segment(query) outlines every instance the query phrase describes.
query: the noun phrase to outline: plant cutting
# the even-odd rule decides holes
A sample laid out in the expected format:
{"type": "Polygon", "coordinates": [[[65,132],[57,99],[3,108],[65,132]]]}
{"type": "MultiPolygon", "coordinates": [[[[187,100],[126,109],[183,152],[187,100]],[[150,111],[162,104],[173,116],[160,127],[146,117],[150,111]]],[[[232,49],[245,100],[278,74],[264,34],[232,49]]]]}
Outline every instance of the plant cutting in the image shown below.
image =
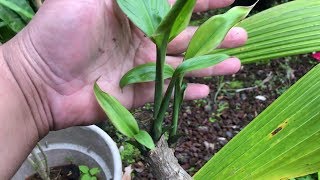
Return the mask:
{"type": "MultiPolygon", "coordinates": [[[[179,136],[178,129],[179,113],[187,84],[183,81],[184,75],[189,72],[215,65],[234,55],[240,57],[243,63],[254,63],[260,60],[269,59],[319,50],[319,34],[318,13],[316,9],[320,4],[317,0],[307,1],[303,0],[287,3],[258,14],[242,21],[249,13],[254,6],[246,7],[234,7],[224,14],[214,16],[200,26],[192,38],[184,56],[184,61],[175,69],[164,62],[168,43],[176,37],[189,23],[195,1],[178,0],[171,8],[166,0],[151,1],[143,0],[136,1],[124,0],[118,0],[117,3],[130,20],[155,43],[157,52],[156,63],[148,63],[137,67],[124,74],[119,85],[122,89],[131,84],[155,81],[154,106],[150,132],[140,129],[136,120],[116,99],[104,92],[95,83],[94,90],[98,101],[111,121],[120,132],[136,141],[130,142],[138,147],[144,156],[146,156],[157,177],[164,179],[192,179],[189,175],[180,167],[167,143],[173,146],[179,136]],[[217,48],[229,30],[236,25],[243,27],[249,32],[249,42],[243,47],[227,50],[217,48]],[[172,94],[173,96],[173,114],[170,126],[164,126],[164,116],[167,110],[172,94]],[[170,84],[163,95],[164,81],[170,77],[170,84]],[[164,137],[165,132],[169,134],[168,141],[164,137]],[[302,18],[308,21],[302,22],[302,18]]],[[[319,95],[315,92],[318,87],[317,79],[319,71],[319,66],[317,66],[295,85],[291,88],[237,136],[198,172],[193,178],[198,179],[231,179],[270,178],[277,179],[294,177],[315,172],[320,168],[316,160],[307,159],[315,156],[320,144],[310,141],[318,136],[319,114],[316,107],[320,104],[319,95]],[[294,153],[308,141],[310,147],[300,151],[302,156],[294,157],[294,153]],[[306,88],[309,83],[309,98],[295,94],[306,88]],[[315,127],[314,131],[301,136],[302,123],[305,128],[315,127]],[[286,108],[288,106],[311,110],[307,114],[300,111],[286,108]],[[282,166],[274,167],[277,162],[284,161],[289,167],[282,166]],[[293,165],[300,165],[299,172],[293,165]],[[262,141],[254,137],[266,137],[262,141]],[[304,124],[297,119],[306,120],[304,124]],[[281,157],[285,152],[287,156],[281,157]],[[260,156],[262,152],[266,156],[260,156]],[[249,150],[250,154],[244,153],[249,150]],[[304,164],[308,163],[309,168],[304,164]],[[290,149],[285,149],[286,145],[290,149]],[[273,115],[273,119],[269,118],[273,115]]]]}

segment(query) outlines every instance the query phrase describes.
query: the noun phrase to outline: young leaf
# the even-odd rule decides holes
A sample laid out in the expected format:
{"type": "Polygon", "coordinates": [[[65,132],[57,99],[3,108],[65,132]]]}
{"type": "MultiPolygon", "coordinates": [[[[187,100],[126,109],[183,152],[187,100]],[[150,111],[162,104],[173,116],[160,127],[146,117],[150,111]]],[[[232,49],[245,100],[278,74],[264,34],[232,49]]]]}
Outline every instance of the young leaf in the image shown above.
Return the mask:
{"type": "Polygon", "coordinates": [[[33,19],[31,18],[35,15],[34,14],[33,10],[29,4],[26,0],[0,0],[0,5],[2,5],[12,10],[20,15],[25,17],[29,19],[33,19]]]}
{"type": "MultiPolygon", "coordinates": [[[[122,88],[130,84],[146,82],[150,82],[155,80],[156,72],[156,63],[148,63],[146,64],[140,65],[134,68],[129,71],[121,78],[120,83],[120,87],[122,88]]],[[[171,78],[173,74],[174,70],[170,65],[165,64],[164,67],[164,79],[171,78]]]]}
{"type": "Polygon", "coordinates": [[[229,58],[229,56],[225,54],[214,54],[210,55],[205,55],[196,57],[186,60],[177,67],[176,71],[177,73],[182,74],[188,72],[205,68],[215,65],[229,58]]]}
{"type": "Polygon", "coordinates": [[[89,172],[89,168],[88,167],[84,165],[80,165],[79,168],[80,172],[84,174],[90,173],[89,172]]]}
{"type": "Polygon", "coordinates": [[[196,1],[197,0],[177,0],[174,5],[168,13],[164,18],[155,32],[152,36],[155,40],[156,42],[160,43],[162,38],[163,34],[170,34],[169,37],[169,41],[170,41],[175,38],[178,34],[186,28],[189,24],[191,17],[196,1]]]}
{"type": "Polygon", "coordinates": [[[203,55],[208,53],[219,46],[230,29],[235,25],[241,20],[245,18],[250,12],[254,6],[244,7],[243,5],[238,7],[234,7],[224,14],[220,15],[214,16],[201,25],[194,35],[191,40],[188,48],[186,52],[185,59],[187,59],[198,56],[203,55]]]}
{"type": "Polygon", "coordinates": [[[273,103],[236,136],[206,164],[194,177],[195,180],[200,179],[224,179],[228,180],[235,179],[288,179],[305,175],[317,172],[320,168],[320,120],[320,96],[319,92],[320,86],[320,65],[317,65],[273,103]]]}
{"type": "Polygon", "coordinates": [[[118,5],[119,5],[122,10],[135,25],[139,28],[149,37],[153,34],[165,15],[167,14],[170,9],[170,7],[167,0],[117,0],[118,5]]]}
{"type": "Polygon", "coordinates": [[[94,168],[90,169],[89,173],[90,171],[90,175],[94,176],[100,173],[101,172],[99,168],[94,168]]]}
{"type": "Polygon", "coordinates": [[[98,102],[109,118],[112,123],[116,128],[119,131],[123,134],[129,137],[133,137],[135,134],[139,133],[139,128],[137,122],[130,112],[123,106],[120,103],[117,99],[102,91],[96,82],[94,86],[94,91],[96,98],[98,102]]]}
{"type": "Polygon", "coordinates": [[[91,178],[90,174],[85,174],[83,175],[82,175],[80,179],[83,180],[91,180],[91,178]]]}
{"type": "Polygon", "coordinates": [[[155,145],[151,137],[148,132],[141,130],[140,129],[139,133],[134,135],[134,137],[139,143],[152,150],[155,148],[155,145]]]}
{"type": "Polygon", "coordinates": [[[241,62],[245,64],[252,63],[263,60],[276,59],[292,55],[303,54],[320,51],[320,13],[319,9],[320,5],[320,0],[296,0],[269,9],[260,13],[254,15],[246,19],[239,23],[239,26],[244,28],[247,30],[249,38],[246,44],[242,47],[231,49],[215,50],[210,53],[223,53],[240,58],[241,62]]]}

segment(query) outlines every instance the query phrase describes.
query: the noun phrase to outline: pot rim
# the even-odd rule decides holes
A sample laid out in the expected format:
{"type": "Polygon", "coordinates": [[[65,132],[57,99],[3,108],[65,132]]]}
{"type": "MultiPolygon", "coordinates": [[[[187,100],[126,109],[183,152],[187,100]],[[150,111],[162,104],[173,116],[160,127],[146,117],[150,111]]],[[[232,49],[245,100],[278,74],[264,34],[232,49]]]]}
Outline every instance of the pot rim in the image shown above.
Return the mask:
{"type": "Polygon", "coordinates": [[[87,128],[95,132],[103,138],[106,143],[109,147],[111,151],[112,156],[114,161],[114,173],[113,171],[114,177],[112,178],[116,180],[120,180],[122,179],[121,174],[122,176],[122,163],[119,150],[116,144],[110,136],[104,131],[102,129],[95,125],[91,125],[89,126],[85,126],[85,128],[87,128]],[[120,163],[115,163],[118,162],[120,163]],[[117,176],[119,175],[120,177],[117,176]]]}

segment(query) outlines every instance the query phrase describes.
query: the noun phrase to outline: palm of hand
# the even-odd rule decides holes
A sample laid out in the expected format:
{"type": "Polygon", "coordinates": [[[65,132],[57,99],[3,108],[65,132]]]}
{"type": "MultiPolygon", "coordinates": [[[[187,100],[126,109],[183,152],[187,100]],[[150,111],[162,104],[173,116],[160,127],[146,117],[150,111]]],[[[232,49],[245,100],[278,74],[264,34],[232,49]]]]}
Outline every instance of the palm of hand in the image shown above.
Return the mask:
{"type": "Polygon", "coordinates": [[[113,95],[128,108],[139,105],[147,101],[152,99],[153,90],[145,87],[146,84],[128,87],[122,91],[119,87],[119,80],[126,72],[138,64],[142,64],[155,59],[154,51],[149,49],[154,48],[152,43],[135,28],[131,26],[126,18],[116,6],[114,1],[67,1],[58,0],[54,1],[47,1],[30,24],[28,30],[33,47],[39,55],[40,59],[37,61],[43,61],[51,71],[45,77],[51,79],[45,83],[49,85],[48,92],[48,100],[53,112],[54,119],[59,121],[54,123],[54,127],[59,129],[76,124],[87,124],[92,122],[92,119],[98,119],[104,116],[101,111],[97,111],[98,107],[92,90],[94,82],[99,78],[99,83],[105,91],[113,95]]]}
{"type": "MultiPolygon", "coordinates": [[[[54,120],[50,125],[50,129],[59,129],[76,125],[92,124],[94,119],[98,120],[104,117],[103,113],[96,102],[93,92],[93,84],[98,79],[98,84],[107,92],[114,96],[123,104],[128,108],[136,107],[153,99],[153,87],[151,83],[146,83],[138,85],[126,87],[123,91],[119,88],[119,80],[127,71],[140,64],[155,60],[155,45],[145,37],[138,29],[134,27],[122,13],[113,0],[72,0],[68,1],[60,0],[47,0],[36,16],[19,37],[25,42],[26,49],[30,49],[29,56],[33,58],[33,67],[43,84],[45,84],[46,97],[54,120]]],[[[197,98],[205,96],[208,92],[208,88],[203,85],[198,85],[190,88],[193,92],[197,92],[197,96],[193,94],[191,98],[197,98]]],[[[176,64],[181,61],[181,57],[168,56],[167,58],[172,64],[176,64]]],[[[240,67],[232,66],[233,69],[224,68],[222,74],[232,73],[240,67]]],[[[215,73],[209,72],[204,75],[212,75],[215,73]]]]}

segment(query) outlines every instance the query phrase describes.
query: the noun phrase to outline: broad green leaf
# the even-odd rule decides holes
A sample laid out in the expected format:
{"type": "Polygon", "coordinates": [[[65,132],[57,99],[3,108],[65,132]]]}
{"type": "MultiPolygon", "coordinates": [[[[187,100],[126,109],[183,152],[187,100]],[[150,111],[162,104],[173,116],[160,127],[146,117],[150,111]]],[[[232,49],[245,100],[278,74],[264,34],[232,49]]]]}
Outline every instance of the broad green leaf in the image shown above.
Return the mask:
{"type": "Polygon", "coordinates": [[[20,32],[25,26],[26,25],[24,21],[21,19],[19,15],[18,15],[8,8],[4,6],[0,5],[0,19],[6,24],[16,33],[20,32]]]}
{"type": "Polygon", "coordinates": [[[139,28],[149,37],[153,34],[165,15],[167,14],[170,9],[170,7],[167,0],[117,0],[118,5],[119,5],[122,10],[135,25],[139,28]]]}
{"type": "MultiPolygon", "coordinates": [[[[156,72],[156,63],[148,63],[146,64],[140,65],[134,68],[129,71],[121,78],[120,83],[120,87],[122,88],[130,84],[146,82],[150,82],[155,80],[156,72]]],[[[170,65],[165,64],[164,67],[164,79],[171,78],[173,74],[174,70],[170,65]]]]}
{"type": "Polygon", "coordinates": [[[20,15],[25,17],[29,19],[33,19],[31,18],[35,15],[34,14],[33,10],[29,4],[26,0],[0,0],[0,5],[2,5],[12,10],[20,15]]]}
{"type": "Polygon", "coordinates": [[[320,110],[320,95],[319,91],[320,87],[320,65],[318,65],[308,73],[281,96],[256,118],[243,130],[235,137],[204,166],[194,177],[194,179],[222,179],[226,180],[233,179],[259,179],[263,180],[276,179],[288,179],[314,173],[320,169],[320,110]]]}
{"type": "Polygon", "coordinates": [[[84,174],[90,173],[89,172],[89,168],[88,167],[84,165],[80,165],[79,168],[80,172],[84,174]]]}
{"type": "Polygon", "coordinates": [[[139,143],[152,150],[155,148],[155,145],[151,137],[148,133],[148,132],[141,130],[140,129],[139,133],[134,135],[134,137],[139,143]]]}
{"type": "Polygon", "coordinates": [[[130,112],[122,105],[120,103],[117,99],[102,91],[99,86],[95,82],[94,88],[94,92],[97,100],[100,105],[109,118],[112,123],[116,128],[119,131],[123,134],[129,137],[133,137],[135,134],[139,133],[139,128],[137,122],[130,112]]]}
{"type": "Polygon", "coordinates": [[[94,176],[100,173],[101,172],[99,168],[91,168],[93,169],[89,169],[91,170],[89,171],[92,176],[94,176]]]}
{"type": "Polygon", "coordinates": [[[233,49],[215,50],[211,53],[224,53],[232,56],[236,56],[241,59],[242,63],[254,63],[261,60],[268,60],[293,55],[310,53],[316,51],[320,51],[320,10],[319,12],[320,4],[320,0],[297,0],[277,6],[257,14],[242,21],[239,25],[247,30],[249,38],[245,46],[233,49]]]}
{"type": "Polygon", "coordinates": [[[91,177],[91,179],[89,180],[97,180],[97,177],[91,177]]]}
{"type": "Polygon", "coordinates": [[[157,29],[156,30],[154,35],[152,35],[152,36],[159,45],[162,41],[162,36],[165,34],[169,34],[169,42],[173,39],[188,26],[190,21],[191,17],[196,1],[197,0],[177,0],[171,9],[168,13],[164,18],[157,29]]]}
{"type": "Polygon", "coordinates": [[[254,6],[245,7],[240,5],[239,7],[235,7],[231,9],[227,12],[221,15],[214,16],[201,25],[194,35],[191,40],[188,48],[186,52],[185,59],[187,59],[198,56],[202,55],[207,54],[211,51],[219,46],[227,34],[229,30],[248,15],[254,6]]]}
{"type": "Polygon", "coordinates": [[[227,59],[229,56],[225,54],[214,54],[210,55],[205,55],[192,58],[184,61],[177,67],[176,72],[180,74],[196,70],[198,70],[212,66],[217,64],[227,59]]]}

